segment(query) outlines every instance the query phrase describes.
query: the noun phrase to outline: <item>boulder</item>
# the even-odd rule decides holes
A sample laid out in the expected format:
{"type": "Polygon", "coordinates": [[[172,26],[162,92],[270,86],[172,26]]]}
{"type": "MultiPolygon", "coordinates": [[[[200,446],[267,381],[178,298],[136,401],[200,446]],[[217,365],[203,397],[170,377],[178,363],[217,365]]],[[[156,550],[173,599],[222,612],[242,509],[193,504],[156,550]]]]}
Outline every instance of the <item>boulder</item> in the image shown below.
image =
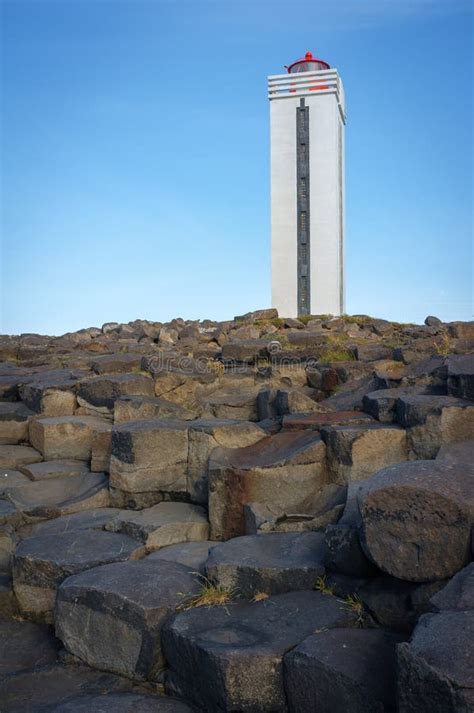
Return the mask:
{"type": "Polygon", "coordinates": [[[163,547],[149,555],[147,559],[154,560],[164,560],[177,563],[185,566],[194,572],[204,572],[204,566],[212,549],[218,543],[211,541],[205,540],[203,541],[187,542],[163,547]]]}
{"type": "MultiPolygon", "coordinates": [[[[100,695],[106,693],[105,699],[116,692],[130,690],[130,683],[123,678],[93,670],[85,666],[64,666],[60,664],[53,664],[39,668],[22,671],[6,676],[1,684],[2,702],[2,707],[5,713],[50,713],[53,706],[59,705],[81,695],[100,695]]],[[[101,708],[92,708],[90,712],[99,713],[101,708]]]]}
{"type": "Polygon", "coordinates": [[[92,530],[84,530],[62,533],[58,540],[58,533],[35,536],[24,540],[17,546],[13,558],[13,584],[15,593],[21,609],[26,614],[47,617],[53,610],[57,589],[60,583],[69,576],[106,563],[123,561],[135,556],[140,552],[140,545],[138,541],[121,534],[92,530]]]}
{"type": "Polygon", "coordinates": [[[238,419],[248,421],[259,421],[257,399],[259,388],[254,388],[249,390],[234,389],[223,391],[217,391],[211,394],[206,397],[206,403],[213,417],[217,419],[238,419]]]}
{"type": "Polygon", "coordinates": [[[47,626],[18,620],[12,621],[0,620],[0,677],[23,670],[46,666],[55,662],[57,658],[60,643],[55,639],[52,629],[47,626]]]}
{"type": "Polygon", "coordinates": [[[396,406],[398,399],[406,395],[412,396],[420,392],[416,388],[407,386],[407,387],[380,389],[366,394],[363,399],[363,407],[364,411],[372,416],[382,423],[391,423],[396,420],[396,406]]]}
{"type": "Polygon", "coordinates": [[[467,399],[474,401],[474,354],[468,354],[466,355],[452,355],[448,357],[448,378],[447,382],[448,388],[448,393],[453,396],[459,398],[467,399]]]}
{"type": "Polygon", "coordinates": [[[190,574],[187,567],[171,562],[146,559],[141,561],[110,564],[95,568],[69,578],[59,587],[56,606],[56,633],[68,651],[92,667],[117,673],[132,679],[154,679],[164,665],[160,641],[162,625],[166,619],[180,605],[199,592],[200,586],[197,577],[190,574]]]}
{"type": "Polygon", "coordinates": [[[44,461],[27,465],[20,466],[21,472],[27,476],[29,480],[38,481],[53,478],[79,475],[87,473],[89,470],[87,463],[85,461],[73,460],[53,460],[51,461],[44,461]]]}
{"type": "Polygon", "coordinates": [[[131,511],[122,511],[111,521],[106,526],[107,530],[113,532],[121,532],[142,542],[146,547],[147,552],[178,543],[207,540],[209,533],[209,524],[205,511],[201,507],[183,502],[162,502],[151,507],[137,512],[131,511]]]}
{"type": "Polygon", "coordinates": [[[470,560],[470,533],[474,518],[474,469],[464,464],[451,464],[447,462],[415,461],[392,466],[379,472],[368,482],[367,487],[358,494],[358,504],[362,519],[362,544],[369,558],[383,571],[402,580],[413,581],[433,581],[452,576],[470,560]]]}
{"type": "Polygon", "coordinates": [[[438,461],[449,462],[450,464],[463,463],[470,465],[474,462],[474,440],[467,441],[463,441],[456,443],[450,443],[442,446],[438,452],[436,459],[438,461]]]}
{"type": "Polygon", "coordinates": [[[436,611],[461,611],[474,610],[474,561],[460,571],[447,583],[445,587],[432,596],[430,600],[431,607],[436,611]]]}
{"type": "Polygon", "coordinates": [[[474,612],[448,611],[437,614],[426,614],[421,618],[409,643],[401,643],[398,648],[398,701],[400,713],[472,713],[474,698],[474,668],[473,664],[474,612]]]}
{"type": "Polygon", "coordinates": [[[244,536],[235,538],[214,547],[209,556],[205,568],[208,579],[218,585],[231,590],[238,596],[250,598],[260,591],[269,594],[278,594],[290,591],[313,589],[318,577],[323,575],[325,554],[324,537],[321,533],[270,533],[263,536],[244,536]]]}
{"type": "Polygon", "coordinates": [[[86,473],[81,475],[60,477],[34,482],[16,489],[9,492],[8,498],[16,508],[18,512],[33,518],[52,518],[94,508],[107,507],[109,503],[108,479],[101,473],[86,473]]]}
{"type": "Polygon", "coordinates": [[[447,396],[425,395],[417,395],[415,396],[404,396],[397,401],[396,408],[398,420],[407,428],[407,439],[411,457],[418,459],[431,459],[435,457],[441,445],[454,442],[470,439],[474,431],[474,402],[464,401],[447,396]]]}
{"type": "Polygon", "coordinates": [[[367,424],[324,427],[321,431],[322,438],[326,444],[328,465],[334,480],[339,483],[348,483],[352,481],[365,480],[380,469],[395,463],[406,460],[408,456],[405,431],[398,427],[374,423],[376,424],[367,424]]]}
{"type": "Polygon", "coordinates": [[[242,363],[253,364],[260,357],[267,357],[268,353],[267,349],[268,341],[264,339],[251,339],[238,342],[228,342],[223,345],[222,350],[222,359],[225,364],[242,363]]]}
{"type": "Polygon", "coordinates": [[[78,380],[85,372],[66,369],[39,371],[19,387],[19,394],[21,399],[30,410],[48,417],[73,415],[76,406],[76,397],[75,392],[77,388],[78,380]]]}
{"type": "Polygon", "coordinates": [[[381,713],[392,710],[396,695],[396,646],[403,639],[389,631],[370,629],[366,630],[339,628],[312,634],[284,657],[284,678],[288,701],[288,708],[291,713],[300,713],[312,711],[319,713],[381,713]]]}
{"type": "Polygon", "coordinates": [[[114,415],[114,423],[119,424],[130,421],[138,420],[159,419],[177,419],[190,420],[195,418],[195,413],[178,404],[170,402],[163,398],[159,398],[146,396],[125,396],[115,400],[114,415]]]}
{"type": "Polygon", "coordinates": [[[245,534],[244,506],[251,502],[264,503],[268,506],[295,513],[311,513],[319,493],[328,482],[327,478],[325,445],[315,432],[283,432],[264,438],[257,443],[246,448],[216,449],[209,460],[209,514],[211,526],[211,539],[219,540],[245,534]]]}
{"type": "Polygon", "coordinates": [[[20,466],[38,462],[42,460],[42,454],[30,446],[22,445],[0,445],[0,470],[8,469],[17,470],[20,466]]]}
{"type": "Polygon", "coordinates": [[[121,692],[111,693],[105,691],[101,693],[80,695],[72,698],[50,709],[47,713],[89,713],[94,712],[103,713],[193,713],[191,708],[184,702],[161,695],[138,692],[121,692]]]}
{"type": "Polygon", "coordinates": [[[116,508],[102,507],[73,513],[48,520],[22,526],[16,532],[21,539],[43,535],[61,535],[72,532],[91,529],[96,530],[104,529],[106,525],[118,516],[122,511],[116,508]]]}
{"type": "Polygon", "coordinates": [[[317,629],[328,629],[352,624],[354,615],[336,599],[319,593],[306,591],[281,594],[256,603],[240,602],[212,608],[196,608],[180,613],[164,626],[162,637],[164,652],[170,668],[167,678],[167,690],[189,700],[206,713],[233,711],[267,713],[287,710],[283,676],[283,658],[286,653],[317,629]]]}
{"type": "Polygon", "coordinates": [[[172,420],[164,421],[155,419],[125,423],[113,428],[112,437],[112,451],[110,463],[110,483],[114,488],[131,493],[150,491],[177,493],[187,493],[188,425],[185,421],[172,420]]]}
{"type": "Polygon", "coordinates": [[[81,382],[78,391],[78,397],[80,405],[85,405],[100,412],[104,410],[112,411],[116,400],[121,397],[128,395],[135,395],[153,397],[155,388],[153,379],[148,375],[137,373],[127,373],[123,374],[105,375],[90,378],[81,382]]]}
{"type": "Polygon", "coordinates": [[[227,448],[241,448],[252,445],[263,439],[266,434],[264,430],[256,424],[250,422],[229,419],[213,420],[200,419],[189,423],[188,440],[187,491],[193,501],[207,506],[208,500],[208,466],[209,458],[213,450],[218,447],[227,448]]]}
{"type": "Polygon", "coordinates": [[[142,354],[136,353],[115,353],[115,354],[99,356],[91,363],[91,368],[97,375],[125,373],[140,369],[141,367],[142,354]]]}
{"type": "Polygon", "coordinates": [[[18,444],[28,439],[28,424],[29,420],[34,413],[21,402],[0,402],[0,444],[5,445],[18,444]]]}
{"type": "Polygon", "coordinates": [[[40,418],[33,420],[30,424],[30,443],[40,451],[46,460],[59,459],[70,459],[87,461],[91,460],[93,438],[97,433],[110,431],[111,425],[105,420],[97,417],[87,416],[65,416],[52,418],[40,418]]]}

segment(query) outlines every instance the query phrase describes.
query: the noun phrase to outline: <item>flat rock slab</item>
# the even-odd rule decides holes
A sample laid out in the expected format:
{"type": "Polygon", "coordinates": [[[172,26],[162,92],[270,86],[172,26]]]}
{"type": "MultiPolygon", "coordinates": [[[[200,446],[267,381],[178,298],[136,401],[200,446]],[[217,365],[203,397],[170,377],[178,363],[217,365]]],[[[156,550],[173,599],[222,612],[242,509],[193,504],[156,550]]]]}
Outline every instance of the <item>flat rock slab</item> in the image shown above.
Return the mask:
{"type": "Polygon", "coordinates": [[[50,709],[47,713],[193,713],[192,709],[184,702],[161,695],[151,695],[128,692],[110,693],[106,692],[102,695],[81,695],[50,709]]]}
{"type": "Polygon", "coordinates": [[[295,592],[275,596],[258,603],[239,602],[220,607],[191,609],[179,614],[164,627],[162,637],[165,655],[170,667],[167,682],[168,690],[186,698],[208,713],[218,713],[234,711],[266,713],[286,710],[286,700],[283,677],[283,658],[285,653],[317,630],[342,626],[351,626],[353,617],[338,599],[315,592],[295,592]]]}
{"type": "Polygon", "coordinates": [[[320,430],[323,426],[371,423],[373,420],[371,416],[365,413],[358,411],[329,411],[325,413],[318,412],[303,414],[298,413],[285,415],[282,422],[283,429],[288,430],[320,430]]]}
{"type": "Polygon", "coordinates": [[[474,610],[474,561],[459,572],[449,581],[447,585],[433,596],[430,601],[433,608],[437,611],[445,611],[447,610],[460,611],[474,610]]]}
{"type": "Polygon", "coordinates": [[[11,489],[19,488],[31,483],[30,479],[20,471],[8,469],[2,469],[0,472],[0,495],[4,495],[9,493],[11,489]]]}
{"type": "Polygon", "coordinates": [[[10,492],[8,497],[18,510],[31,517],[52,518],[94,508],[107,507],[109,502],[108,480],[103,473],[87,473],[83,475],[61,477],[35,482],[10,492]]]}
{"type": "MultiPolygon", "coordinates": [[[[85,666],[63,666],[58,663],[35,670],[20,672],[7,676],[0,684],[0,698],[2,702],[2,713],[51,713],[51,707],[56,706],[81,695],[100,695],[105,691],[109,694],[130,689],[130,683],[123,678],[93,670],[85,666]]],[[[91,709],[90,713],[99,713],[100,708],[91,709]]]]}
{"type": "Polygon", "coordinates": [[[400,644],[398,650],[399,675],[398,684],[399,713],[471,713],[474,700],[474,653],[473,649],[474,633],[474,611],[465,612],[459,611],[425,615],[421,618],[409,643],[400,644]]]}
{"type": "Polygon", "coordinates": [[[244,448],[218,448],[213,452],[209,461],[209,514],[211,525],[211,538],[217,540],[228,539],[245,533],[245,505],[252,502],[264,503],[271,508],[276,508],[284,512],[303,513],[313,513],[320,492],[327,483],[326,448],[317,433],[311,431],[299,432],[286,431],[264,438],[255,444],[244,448]]]}
{"type": "Polygon", "coordinates": [[[0,620],[0,677],[19,671],[49,665],[56,661],[60,643],[54,636],[54,631],[49,626],[13,620],[9,621],[0,620]]]}
{"type": "Polygon", "coordinates": [[[87,461],[91,459],[94,439],[97,433],[111,432],[111,424],[104,419],[94,416],[60,416],[62,417],[39,418],[30,422],[29,436],[31,444],[41,452],[45,460],[60,459],[69,459],[87,461]]]}
{"type": "Polygon", "coordinates": [[[198,578],[189,573],[188,568],[173,562],[146,560],[113,564],[95,568],[69,578],[59,587],[56,608],[56,633],[70,652],[93,667],[114,672],[133,679],[153,678],[164,666],[160,640],[162,625],[167,617],[189,597],[194,596],[201,590],[198,578]]]}
{"type": "Polygon", "coordinates": [[[452,465],[446,462],[424,461],[414,461],[392,466],[377,473],[357,495],[362,522],[361,542],[368,557],[383,571],[402,580],[415,581],[431,581],[443,579],[453,575],[470,561],[471,529],[474,519],[474,469],[464,464],[452,465]]]}
{"type": "Polygon", "coordinates": [[[0,444],[17,444],[27,440],[28,434],[28,420],[35,414],[21,402],[0,402],[0,444]]]}
{"type": "Polygon", "coordinates": [[[317,578],[324,574],[325,546],[323,533],[270,533],[263,535],[252,535],[235,538],[214,547],[205,566],[207,577],[218,585],[234,591],[237,596],[249,598],[260,592],[271,594],[278,594],[290,591],[314,589],[317,578]]]}
{"type": "Polygon", "coordinates": [[[83,530],[62,534],[59,539],[57,534],[41,535],[23,540],[17,547],[13,559],[13,583],[16,597],[23,612],[43,615],[53,610],[57,587],[62,581],[72,575],[97,566],[112,562],[120,562],[136,556],[140,548],[140,543],[124,535],[102,531],[83,530]]]}
{"type": "Polygon", "coordinates": [[[70,514],[34,524],[26,525],[18,529],[17,533],[22,539],[35,536],[52,534],[61,535],[72,532],[91,529],[96,530],[105,529],[106,525],[118,516],[123,511],[117,508],[110,508],[104,507],[70,514]]]}
{"type": "Polygon", "coordinates": [[[397,419],[401,425],[407,428],[426,422],[427,417],[431,415],[440,415],[443,409],[462,405],[459,399],[450,396],[440,395],[414,394],[409,393],[397,399],[395,409],[397,419]]]}
{"type": "Polygon", "coordinates": [[[121,511],[116,518],[106,525],[106,530],[123,533],[135,538],[145,544],[148,551],[174,544],[208,539],[209,533],[209,524],[205,511],[199,506],[181,502],[162,502],[154,506],[137,512],[131,511],[121,511]]]}
{"type": "Polygon", "coordinates": [[[51,461],[45,461],[28,465],[24,465],[20,467],[21,472],[28,476],[29,479],[35,481],[58,477],[84,474],[90,471],[86,461],[70,460],[53,460],[51,461]]]}
{"type": "Polygon", "coordinates": [[[218,543],[207,540],[195,542],[187,542],[164,547],[149,555],[147,559],[154,560],[164,560],[177,563],[185,566],[195,572],[202,572],[210,552],[218,543]]]}
{"type": "Polygon", "coordinates": [[[396,696],[396,645],[402,641],[402,637],[382,630],[370,629],[365,630],[340,628],[313,634],[284,657],[285,689],[287,693],[289,712],[296,713],[315,711],[322,713],[383,713],[394,708],[396,696]]]}
{"type": "Polygon", "coordinates": [[[29,446],[21,445],[0,445],[0,469],[18,469],[19,466],[38,462],[44,459],[43,458],[40,452],[29,446]]]}

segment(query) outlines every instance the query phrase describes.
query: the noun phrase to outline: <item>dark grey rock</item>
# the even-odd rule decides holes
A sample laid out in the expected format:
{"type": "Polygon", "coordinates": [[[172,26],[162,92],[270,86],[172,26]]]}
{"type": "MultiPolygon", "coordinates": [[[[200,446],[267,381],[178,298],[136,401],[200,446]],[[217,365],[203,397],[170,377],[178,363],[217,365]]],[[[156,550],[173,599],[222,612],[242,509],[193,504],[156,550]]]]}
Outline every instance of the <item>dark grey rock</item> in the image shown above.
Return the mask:
{"type": "Polygon", "coordinates": [[[329,570],[345,575],[363,578],[373,576],[378,571],[370,560],[368,560],[361,546],[359,536],[358,529],[348,524],[338,522],[336,525],[328,525],[325,532],[325,539],[327,546],[326,565],[329,570]]]}
{"type": "Polygon", "coordinates": [[[432,596],[430,602],[433,608],[437,611],[453,610],[458,611],[474,610],[474,561],[459,572],[449,581],[445,587],[432,596]]]}
{"type": "Polygon", "coordinates": [[[470,561],[470,548],[471,528],[474,521],[474,469],[464,464],[454,465],[440,461],[416,461],[403,463],[386,468],[373,476],[358,496],[359,509],[362,517],[361,543],[368,557],[383,571],[402,580],[413,581],[435,581],[451,576],[470,561]]]}
{"type": "Polygon", "coordinates": [[[435,327],[439,326],[443,324],[442,320],[441,320],[435,316],[429,316],[425,317],[424,324],[431,327],[435,327]]]}
{"type": "Polygon", "coordinates": [[[55,638],[51,627],[23,621],[8,621],[0,620],[0,677],[19,671],[49,665],[56,661],[60,643],[55,638]]]}
{"type": "MultiPolygon", "coordinates": [[[[100,695],[105,691],[109,694],[130,689],[130,682],[120,677],[93,670],[85,666],[64,666],[60,664],[54,664],[37,669],[24,671],[6,676],[0,683],[0,698],[2,702],[2,713],[51,713],[51,708],[77,696],[85,694],[92,695],[100,695]]],[[[99,713],[100,709],[95,709],[93,713],[99,713]]]]}
{"type": "Polygon", "coordinates": [[[398,648],[398,700],[400,713],[472,713],[474,681],[474,654],[473,650],[474,632],[474,611],[464,612],[459,611],[425,615],[421,618],[409,643],[401,643],[398,648]]]}
{"type": "Polygon", "coordinates": [[[354,622],[354,615],[335,598],[315,592],[294,592],[274,596],[264,601],[256,603],[241,602],[219,607],[192,609],[179,614],[164,627],[162,638],[164,650],[170,669],[167,680],[167,689],[189,700],[207,713],[217,713],[234,711],[267,713],[287,710],[283,676],[283,658],[286,652],[318,629],[349,626],[354,622]]]}
{"type": "Polygon", "coordinates": [[[212,549],[205,567],[207,577],[213,582],[235,592],[237,596],[249,598],[260,592],[275,594],[296,590],[313,589],[317,578],[324,574],[325,547],[322,533],[307,533],[271,533],[263,535],[252,535],[235,538],[220,544],[212,549]]]}
{"type": "Polygon", "coordinates": [[[429,610],[428,604],[430,596],[443,587],[445,581],[417,584],[403,581],[387,576],[377,577],[366,583],[358,590],[358,594],[372,617],[380,626],[397,631],[410,633],[415,625],[419,616],[429,610]]]}
{"type": "Polygon", "coordinates": [[[209,556],[210,550],[217,545],[215,541],[205,541],[180,543],[164,547],[149,555],[147,559],[152,560],[164,560],[177,563],[185,566],[193,571],[198,572],[204,571],[204,566],[209,556]]]}
{"type": "Polygon", "coordinates": [[[447,407],[459,405],[459,399],[450,396],[446,396],[423,394],[417,394],[413,395],[407,394],[398,398],[395,406],[396,416],[399,423],[406,428],[425,423],[428,416],[441,414],[442,409],[447,407]]]}
{"type": "Polygon", "coordinates": [[[57,477],[79,475],[89,472],[88,464],[86,461],[72,460],[52,460],[20,466],[21,472],[27,475],[29,479],[34,481],[57,477]]]}
{"type": "Polygon", "coordinates": [[[63,534],[59,539],[57,534],[42,535],[23,540],[17,547],[13,559],[13,581],[15,593],[23,612],[38,615],[46,615],[53,610],[57,587],[66,578],[79,572],[110,562],[120,562],[135,556],[140,549],[140,543],[124,535],[101,531],[82,530],[63,534]]]}
{"type": "Polygon", "coordinates": [[[451,443],[443,445],[438,452],[435,460],[449,463],[452,465],[464,463],[470,467],[474,461],[474,440],[469,441],[464,441],[457,443],[451,443]]]}
{"type": "Polygon", "coordinates": [[[313,634],[285,656],[284,665],[285,687],[288,699],[288,708],[291,713],[300,713],[314,711],[318,713],[383,713],[395,710],[396,684],[396,646],[403,639],[391,632],[372,629],[365,630],[340,628],[313,634]]]}
{"type": "Polygon", "coordinates": [[[104,529],[106,525],[120,514],[121,510],[116,508],[108,508],[104,507],[75,513],[30,525],[26,525],[18,529],[17,533],[21,538],[34,537],[42,535],[52,535],[50,534],[63,535],[72,532],[91,529],[98,530],[104,529]]]}
{"type": "Polygon", "coordinates": [[[73,698],[51,709],[47,713],[192,713],[192,709],[184,702],[161,695],[152,695],[144,693],[121,692],[115,693],[104,692],[103,694],[82,695],[73,698]]]}
{"type": "Polygon", "coordinates": [[[469,399],[474,401],[474,354],[467,354],[465,355],[451,355],[448,359],[448,392],[453,396],[460,398],[469,399]]]}
{"type": "Polygon", "coordinates": [[[166,618],[190,597],[195,595],[201,590],[198,578],[189,573],[189,568],[173,562],[146,559],[136,562],[126,562],[100,566],[64,580],[58,591],[55,616],[57,635],[62,641],[67,650],[91,666],[116,673],[134,679],[154,678],[164,666],[160,642],[161,628],[166,618]],[[85,628],[84,621],[89,622],[85,628]]]}
{"type": "Polygon", "coordinates": [[[81,382],[78,391],[78,397],[90,404],[97,407],[103,407],[112,409],[116,400],[121,397],[127,395],[135,395],[154,396],[154,384],[153,379],[149,376],[137,373],[109,375],[95,377],[81,382]]]}
{"type": "Polygon", "coordinates": [[[35,482],[9,492],[8,498],[16,506],[17,510],[31,517],[46,518],[53,518],[72,513],[95,508],[105,507],[109,506],[108,478],[102,473],[87,473],[83,475],[58,477],[35,482]]]}

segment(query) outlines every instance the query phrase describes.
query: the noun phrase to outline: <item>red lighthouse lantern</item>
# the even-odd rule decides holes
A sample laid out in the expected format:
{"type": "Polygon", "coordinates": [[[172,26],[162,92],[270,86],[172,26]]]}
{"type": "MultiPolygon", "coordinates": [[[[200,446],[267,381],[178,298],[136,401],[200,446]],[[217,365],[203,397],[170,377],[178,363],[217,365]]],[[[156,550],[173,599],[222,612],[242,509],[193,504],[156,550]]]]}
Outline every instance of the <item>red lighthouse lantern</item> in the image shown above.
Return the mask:
{"type": "MultiPolygon", "coordinates": [[[[320,59],[313,57],[312,53],[309,51],[305,53],[305,57],[296,61],[290,65],[285,67],[289,74],[297,74],[305,72],[309,72],[320,71],[330,69],[330,65],[326,62],[320,59]]],[[[308,87],[309,91],[315,91],[328,89],[328,85],[317,84],[319,85],[308,87]]],[[[289,92],[294,92],[297,90],[290,89],[289,92]]]]}

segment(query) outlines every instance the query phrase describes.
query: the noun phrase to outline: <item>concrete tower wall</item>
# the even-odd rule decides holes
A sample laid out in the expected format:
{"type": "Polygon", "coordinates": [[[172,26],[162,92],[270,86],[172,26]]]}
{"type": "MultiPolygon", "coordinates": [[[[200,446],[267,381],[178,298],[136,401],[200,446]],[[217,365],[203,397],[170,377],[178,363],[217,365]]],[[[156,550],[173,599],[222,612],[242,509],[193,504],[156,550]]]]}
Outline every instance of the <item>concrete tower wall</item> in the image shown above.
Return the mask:
{"type": "Polygon", "coordinates": [[[272,304],[282,316],[298,316],[302,311],[298,293],[298,280],[307,280],[309,300],[307,311],[313,314],[329,313],[336,315],[344,312],[344,128],[345,117],[342,85],[335,69],[294,75],[281,75],[269,78],[271,133],[271,218],[272,240],[272,304]],[[298,170],[297,131],[297,110],[306,111],[309,152],[309,175],[304,190],[308,189],[307,211],[309,228],[307,244],[303,249],[308,261],[307,268],[298,261],[298,245],[301,240],[301,218],[298,214],[298,205],[302,206],[298,170]]]}

